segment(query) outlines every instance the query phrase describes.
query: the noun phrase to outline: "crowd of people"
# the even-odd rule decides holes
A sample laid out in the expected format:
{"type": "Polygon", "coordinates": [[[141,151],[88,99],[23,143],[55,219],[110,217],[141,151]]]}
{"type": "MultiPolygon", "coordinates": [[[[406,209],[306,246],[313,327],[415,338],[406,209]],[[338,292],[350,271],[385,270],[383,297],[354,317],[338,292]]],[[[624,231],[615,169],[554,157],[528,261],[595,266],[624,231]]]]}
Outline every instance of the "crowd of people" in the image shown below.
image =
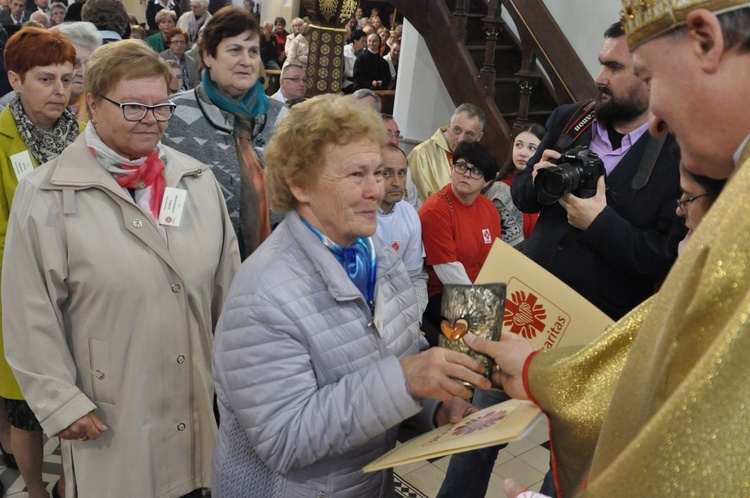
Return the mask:
{"type": "MultiPolygon", "coordinates": [[[[358,89],[395,89],[399,61],[402,25],[394,26],[393,30],[386,28],[378,16],[378,9],[372,9],[371,17],[363,17],[362,8],[357,8],[354,16],[346,26],[346,43],[343,47],[344,61],[344,80],[342,84],[345,93],[349,94],[358,89]]],[[[294,18],[291,22],[292,33],[286,31],[286,20],[282,17],[277,17],[272,21],[265,21],[262,26],[261,53],[265,69],[276,70],[283,69],[289,65],[307,66],[310,35],[310,21],[306,18],[294,18]]]]}
{"type": "MultiPolygon", "coordinates": [[[[151,0],[145,13],[151,35],[131,20],[118,0],[87,0],[80,8],[35,0],[42,22],[11,0],[1,30],[7,90],[0,102],[0,274],[2,285],[0,362],[0,449],[5,465],[19,469],[31,498],[49,497],[42,473],[44,435],[59,438],[63,471],[50,494],[71,497],[216,497],[393,496],[392,471],[362,473],[363,466],[394,447],[401,423],[421,431],[458,421],[469,413],[511,397],[535,401],[550,418],[552,465],[540,492],[544,496],[739,495],[748,487],[745,363],[747,300],[744,199],[750,188],[747,141],[750,119],[737,111],[746,94],[750,2],[702,0],[678,10],[669,0],[651,2],[673,13],[668,23],[652,5],[623,3],[623,20],[605,29],[595,98],[556,108],[545,125],[519,124],[507,159],[492,155],[482,107],[463,102],[431,137],[405,155],[398,123],[381,109],[378,91],[392,86],[398,71],[401,29],[384,27],[376,8],[366,19],[360,7],[347,26],[350,41],[343,48],[344,94],[306,98],[310,21],[300,18],[259,22],[256,3],[212,9],[208,0],[191,0],[183,13],[173,0],[151,0]],[[444,285],[472,285],[496,240],[511,244],[618,322],[590,346],[541,352],[507,332],[497,343],[466,335],[466,345],[493,358],[497,367],[487,379],[484,366],[466,354],[437,347],[444,285]],[[596,154],[602,165],[587,185],[550,198],[540,179],[580,146],[596,154]],[[279,92],[268,96],[261,77],[264,70],[280,70],[279,92]]],[[[452,457],[439,497],[484,497],[499,446],[452,457]]],[[[512,497],[538,495],[508,480],[505,491],[512,497]]]]}

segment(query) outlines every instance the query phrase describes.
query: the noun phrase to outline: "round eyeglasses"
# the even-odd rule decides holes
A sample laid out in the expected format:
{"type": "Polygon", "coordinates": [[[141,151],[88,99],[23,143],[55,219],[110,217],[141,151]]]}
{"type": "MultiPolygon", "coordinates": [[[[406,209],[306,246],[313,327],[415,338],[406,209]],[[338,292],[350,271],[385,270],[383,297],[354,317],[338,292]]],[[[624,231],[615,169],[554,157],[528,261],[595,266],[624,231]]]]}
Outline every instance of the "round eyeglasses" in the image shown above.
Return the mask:
{"type": "Polygon", "coordinates": [[[455,162],[453,166],[454,170],[461,175],[465,175],[466,171],[469,171],[470,177],[474,179],[481,179],[485,176],[482,170],[476,167],[471,167],[464,161],[460,160],[455,162]]]}
{"type": "Polygon", "coordinates": [[[139,103],[121,103],[105,96],[101,96],[105,100],[119,106],[122,110],[124,118],[128,121],[133,122],[139,122],[145,118],[149,110],[151,110],[156,120],[162,122],[168,121],[172,116],[176,108],[176,104],[170,101],[166,103],[158,104],[152,106],[139,103]]]}
{"type": "Polygon", "coordinates": [[[678,207],[683,214],[683,215],[687,215],[686,205],[691,203],[700,198],[707,196],[716,194],[716,191],[711,191],[682,200],[683,199],[679,199],[675,202],[677,202],[678,207]]]}

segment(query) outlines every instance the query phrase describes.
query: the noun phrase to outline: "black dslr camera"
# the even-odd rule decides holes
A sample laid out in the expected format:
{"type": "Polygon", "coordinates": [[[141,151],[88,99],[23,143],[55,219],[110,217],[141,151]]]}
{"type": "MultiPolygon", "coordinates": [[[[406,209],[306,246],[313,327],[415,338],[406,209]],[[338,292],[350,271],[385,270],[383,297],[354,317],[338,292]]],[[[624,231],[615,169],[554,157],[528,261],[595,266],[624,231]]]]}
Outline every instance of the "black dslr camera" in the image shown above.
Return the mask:
{"type": "Polygon", "coordinates": [[[539,168],[534,183],[538,193],[538,200],[541,204],[550,205],[567,193],[572,193],[580,197],[589,197],[596,191],[598,178],[605,173],[604,164],[597,154],[589,150],[587,146],[580,146],[569,150],[556,161],[557,166],[549,168],[539,168]]]}

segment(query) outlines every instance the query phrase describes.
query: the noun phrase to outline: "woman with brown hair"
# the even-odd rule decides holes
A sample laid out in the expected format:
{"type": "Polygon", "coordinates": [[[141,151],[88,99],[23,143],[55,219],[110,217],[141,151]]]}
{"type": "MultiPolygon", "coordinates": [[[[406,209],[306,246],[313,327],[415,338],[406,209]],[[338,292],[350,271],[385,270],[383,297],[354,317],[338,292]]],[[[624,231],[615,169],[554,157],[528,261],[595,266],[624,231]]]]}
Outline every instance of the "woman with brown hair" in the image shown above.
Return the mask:
{"type": "Polygon", "coordinates": [[[267,97],[258,77],[262,62],[260,56],[260,28],[253,15],[238,7],[225,7],[218,11],[206,24],[198,48],[204,69],[201,83],[193,90],[174,96],[177,109],[164,138],[164,143],[210,165],[221,185],[238,240],[243,260],[270,234],[271,225],[269,204],[264,183],[262,163],[264,149],[281,119],[288,111],[283,103],[267,97]]]}
{"type": "MultiPolygon", "coordinates": [[[[10,82],[16,94],[0,115],[0,176],[3,187],[0,191],[0,249],[4,248],[10,207],[19,181],[36,167],[55,158],[78,137],[84,126],[67,107],[72,89],[72,83],[76,52],[74,47],[64,35],[43,29],[30,27],[22,29],[10,38],[5,50],[5,64],[10,82]]],[[[0,340],[0,397],[4,398],[10,430],[11,445],[21,474],[27,486],[30,498],[44,498],[48,496],[42,477],[43,445],[42,428],[26,402],[16,379],[9,367],[0,340]]],[[[19,297],[27,291],[24,285],[8,291],[3,297],[13,294],[19,297]]],[[[15,308],[5,305],[6,320],[9,312],[15,308]]],[[[21,340],[28,341],[23,332],[21,340]]]]}
{"type": "Polygon", "coordinates": [[[200,82],[200,74],[198,62],[185,53],[188,41],[188,34],[177,26],[167,32],[167,38],[169,41],[170,48],[158,54],[165,60],[172,60],[176,62],[180,65],[182,76],[182,84],[179,91],[186,91],[195,87],[200,82]]]}
{"type": "Polygon", "coordinates": [[[511,196],[510,186],[516,173],[526,167],[526,163],[536,152],[538,146],[545,134],[545,127],[535,123],[528,123],[517,131],[513,139],[513,147],[511,155],[511,161],[501,169],[498,178],[484,194],[488,198],[492,200],[501,218],[502,232],[502,241],[522,250],[526,240],[530,237],[540,213],[522,213],[513,203],[511,196]]]}

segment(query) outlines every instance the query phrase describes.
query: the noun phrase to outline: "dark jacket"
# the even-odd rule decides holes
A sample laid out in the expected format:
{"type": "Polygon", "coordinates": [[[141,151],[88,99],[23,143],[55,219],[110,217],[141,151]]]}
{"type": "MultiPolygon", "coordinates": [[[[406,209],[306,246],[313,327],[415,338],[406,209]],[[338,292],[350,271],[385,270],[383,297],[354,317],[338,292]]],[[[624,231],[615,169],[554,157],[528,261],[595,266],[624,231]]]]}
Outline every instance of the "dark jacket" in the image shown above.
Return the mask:
{"type": "MultiPolygon", "coordinates": [[[[568,122],[581,104],[577,103],[560,107],[553,112],[546,125],[547,132],[540,144],[534,157],[528,161],[526,169],[516,175],[511,188],[514,203],[525,213],[541,211],[537,224],[524,250],[526,255],[562,280],[613,319],[618,319],[652,294],[668,272],[673,262],[676,248],[667,248],[666,237],[676,219],[676,199],[680,196],[678,163],[671,149],[673,138],[668,137],[654,165],[647,183],[639,191],[632,188],[631,183],[651,135],[647,132],[635,143],[607,178],[607,206],[585,231],[573,227],[567,223],[567,211],[558,203],[547,206],[537,203],[537,192],[531,178],[533,167],[540,159],[544,150],[553,148],[568,122]]],[[[568,148],[591,143],[590,129],[568,148]]]]}
{"type": "MultiPolygon", "coordinates": [[[[193,89],[201,82],[200,66],[198,62],[189,55],[185,54],[183,56],[185,60],[188,74],[188,81],[189,89],[193,89]]],[[[158,54],[165,60],[172,60],[180,63],[180,62],[170,48],[158,54]]]]}
{"type": "Polygon", "coordinates": [[[262,34],[260,39],[261,51],[261,59],[265,67],[271,61],[275,61],[278,65],[277,55],[278,57],[278,45],[276,39],[276,37],[272,35],[267,41],[262,34]]]}
{"type": "MultiPolygon", "coordinates": [[[[13,25],[15,24],[11,17],[11,13],[9,9],[3,11],[0,15],[0,24],[7,25],[13,25]]],[[[22,18],[21,23],[24,23],[30,19],[31,12],[27,10],[22,13],[22,18]]]]}
{"type": "Polygon", "coordinates": [[[390,69],[387,62],[379,54],[375,54],[366,49],[356,60],[353,71],[353,79],[355,90],[363,88],[368,89],[372,89],[372,81],[379,80],[383,82],[381,87],[377,89],[386,89],[391,81],[390,69]]]}

